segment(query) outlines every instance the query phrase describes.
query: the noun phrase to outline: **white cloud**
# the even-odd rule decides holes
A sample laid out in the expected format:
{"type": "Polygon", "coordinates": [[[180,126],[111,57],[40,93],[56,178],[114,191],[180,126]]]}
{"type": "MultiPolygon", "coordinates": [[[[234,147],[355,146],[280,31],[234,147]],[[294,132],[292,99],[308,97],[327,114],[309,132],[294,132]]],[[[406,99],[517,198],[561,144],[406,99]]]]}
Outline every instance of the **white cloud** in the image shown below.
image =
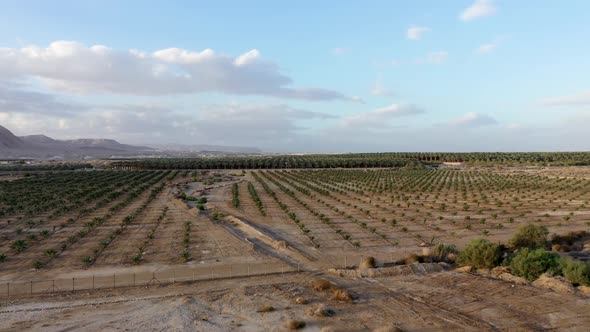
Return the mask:
{"type": "Polygon", "coordinates": [[[425,58],[416,59],[416,63],[419,64],[441,64],[445,62],[448,57],[448,52],[444,51],[437,51],[429,53],[425,58]]]}
{"type": "Polygon", "coordinates": [[[312,100],[352,100],[337,91],[318,88],[291,88],[292,79],[281,72],[276,64],[263,58],[258,50],[254,49],[235,57],[218,54],[209,48],[199,52],[175,48],[170,48],[148,53],[137,50],[121,51],[98,45],[87,47],[75,41],[55,41],[47,47],[31,46],[20,48],[0,48],[0,79],[13,80],[35,78],[47,87],[58,90],[80,93],[103,93],[137,95],[157,95],[214,92],[238,95],[255,95],[312,100]]]}
{"type": "Polygon", "coordinates": [[[539,102],[542,104],[548,106],[590,106],[590,91],[585,91],[578,93],[565,96],[549,98],[544,99],[539,102]]]}
{"type": "Polygon", "coordinates": [[[340,126],[346,128],[382,128],[389,127],[390,120],[397,118],[418,115],[424,113],[424,110],[412,105],[390,104],[392,105],[370,111],[355,114],[345,117],[340,120],[340,126]]]}
{"type": "Polygon", "coordinates": [[[497,44],[489,43],[487,44],[483,44],[478,47],[475,52],[478,54],[487,54],[492,52],[497,48],[497,44]]]}
{"type": "Polygon", "coordinates": [[[141,144],[174,142],[188,144],[254,145],[265,147],[286,144],[300,135],[308,129],[300,125],[300,121],[313,120],[328,120],[336,117],[329,114],[298,109],[279,104],[254,104],[250,105],[227,104],[223,105],[207,105],[196,107],[192,114],[179,113],[165,106],[153,105],[97,106],[86,112],[70,114],[66,119],[58,115],[0,112],[0,120],[4,126],[21,135],[42,133],[54,138],[62,139],[85,138],[112,138],[127,143],[141,144]]]}
{"type": "Polygon", "coordinates": [[[493,0],[475,0],[475,2],[470,6],[463,10],[459,17],[462,21],[470,21],[495,14],[497,10],[493,0]]]}
{"type": "Polygon", "coordinates": [[[407,39],[414,40],[418,40],[422,39],[423,35],[430,30],[429,28],[420,26],[412,25],[407,29],[406,34],[407,39]]]}
{"type": "Polygon", "coordinates": [[[499,124],[496,120],[488,115],[478,113],[474,112],[469,112],[456,119],[453,120],[449,123],[453,126],[462,127],[476,127],[499,124]]]}

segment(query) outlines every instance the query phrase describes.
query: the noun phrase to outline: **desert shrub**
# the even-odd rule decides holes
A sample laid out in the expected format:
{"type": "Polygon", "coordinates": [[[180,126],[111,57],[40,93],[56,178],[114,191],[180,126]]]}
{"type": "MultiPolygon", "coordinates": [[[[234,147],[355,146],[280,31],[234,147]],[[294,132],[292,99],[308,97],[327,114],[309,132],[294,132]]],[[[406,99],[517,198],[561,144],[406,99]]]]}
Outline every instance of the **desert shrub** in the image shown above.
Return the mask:
{"type": "Polygon", "coordinates": [[[458,252],[458,248],[454,245],[450,244],[439,243],[432,248],[431,255],[434,261],[441,261],[450,262],[454,261],[458,252]]]}
{"type": "Polygon", "coordinates": [[[537,279],[542,274],[546,272],[554,274],[559,272],[560,259],[559,255],[540,249],[521,248],[511,259],[510,264],[511,272],[516,275],[531,281],[537,279]]]}
{"type": "Polygon", "coordinates": [[[268,305],[264,305],[257,309],[257,312],[261,313],[272,312],[276,309],[272,306],[268,305]]]}
{"type": "Polygon", "coordinates": [[[338,287],[337,288],[333,288],[332,293],[332,299],[338,301],[347,302],[351,303],[353,300],[352,296],[349,292],[342,288],[338,287]]]}
{"type": "Polygon", "coordinates": [[[221,212],[217,211],[213,211],[211,214],[211,218],[214,220],[218,220],[224,217],[224,214],[221,212]]]}
{"type": "Polygon", "coordinates": [[[590,262],[585,262],[575,261],[571,259],[567,258],[568,259],[562,258],[560,261],[559,268],[564,277],[574,284],[590,286],[590,262]]]}
{"type": "Polygon", "coordinates": [[[485,239],[480,238],[472,240],[457,256],[457,261],[461,266],[470,265],[479,268],[493,268],[500,262],[501,254],[500,246],[485,239]]]}
{"type": "Polygon", "coordinates": [[[296,320],[289,320],[286,325],[288,329],[295,330],[304,328],[306,324],[305,322],[296,320]]]}
{"type": "Polygon", "coordinates": [[[331,282],[325,279],[317,279],[313,281],[312,280],[311,287],[316,291],[321,291],[329,289],[331,286],[331,282]]]}
{"type": "Polygon", "coordinates": [[[368,257],[363,258],[359,266],[359,268],[364,269],[375,268],[376,264],[375,258],[370,256],[368,257]]]}
{"type": "Polygon", "coordinates": [[[5,261],[7,258],[7,257],[4,253],[0,253],[0,263],[5,261]]]}
{"type": "Polygon", "coordinates": [[[541,248],[545,248],[549,245],[547,238],[549,231],[545,226],[530,223],[520,227],[512,236],[509,241],[509,245],[514,248],[529,248],[534,249],[541,248]]]}

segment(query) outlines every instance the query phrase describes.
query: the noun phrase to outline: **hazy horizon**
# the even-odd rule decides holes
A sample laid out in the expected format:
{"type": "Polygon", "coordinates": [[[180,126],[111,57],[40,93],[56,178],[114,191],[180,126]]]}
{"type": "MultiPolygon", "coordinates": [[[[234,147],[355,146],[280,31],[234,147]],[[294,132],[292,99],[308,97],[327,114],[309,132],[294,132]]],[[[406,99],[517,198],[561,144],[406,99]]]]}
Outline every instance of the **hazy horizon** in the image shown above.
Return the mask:
{"type": "Polygon", "coordinates": [[[133,145],[176,144],[256,147],[265,152],[341,153],[347,152],[590,151],[590,87],[584,74],[590,71],[587,40],[590,24],[584,15],[590,10],[590,3],[583,1],[540,1],[462,0],[449,2],[376,1],[335,5],[305,1],[289,3],[258,1],[245,3],[225,2],[173,2],[159,3],[100,1],[10,2],[2,5],[0,23],[0,124],[19,136],[41,134],[57,139],[106,138],[133,145]]]}

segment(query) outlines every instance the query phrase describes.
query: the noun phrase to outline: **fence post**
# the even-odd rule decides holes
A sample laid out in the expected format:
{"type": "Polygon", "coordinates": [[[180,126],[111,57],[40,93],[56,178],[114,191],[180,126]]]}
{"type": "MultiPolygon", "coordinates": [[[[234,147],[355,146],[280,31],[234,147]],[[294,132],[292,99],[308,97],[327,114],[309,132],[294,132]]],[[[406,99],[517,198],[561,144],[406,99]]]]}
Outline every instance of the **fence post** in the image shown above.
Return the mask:
{"type": "Polygon", "coordinates": [[[116,274],[113,274],[113,288],[116,288],[116,274]]]}
{"type": "Polygon", "coordinates": [[[52,294],[55,290],[55,280],[52,280],[52,292],[51,290],[52,294]]]}
{"type": "Polygon", "coordinates": [[[136,285],[136,274],[134,271],[133,276],[133,287],[137,286],[136,285]]]}
{"type": "Polygon", "coordinates": [[[92,288],[94,291],[95,287],[95,275],[93,275],[92,278],[92,288]]]}
{"type": "Polygon", "coordinates": [[[75,278],[72,278],[72,291],[75,291],[75,278]]]}
{"type": "Polygon", "coordinates": [[[344,267],[346,270],[347,266],[347,257],[345,254],[344,259],[344,267]]]}

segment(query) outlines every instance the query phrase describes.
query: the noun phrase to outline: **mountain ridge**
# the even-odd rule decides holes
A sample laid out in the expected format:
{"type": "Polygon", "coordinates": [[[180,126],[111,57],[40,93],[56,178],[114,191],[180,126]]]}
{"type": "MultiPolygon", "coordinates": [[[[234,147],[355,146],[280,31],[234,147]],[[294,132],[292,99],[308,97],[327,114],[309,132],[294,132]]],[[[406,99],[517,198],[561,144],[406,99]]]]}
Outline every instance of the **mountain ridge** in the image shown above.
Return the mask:
{"type": "Polygon", "coordinates": [[[99,139],[87,138],[68,140],[57,140],[42,134],[34,135],[30,135],[18,137],[6,128],[0,125],[0,157],[5,158],[52,158],[59,156],[65,159],[82,159],[89,156],[98,158],[103,157],[109,157],[114,154],[123,154],[138,155],[144,153],[150,153],[156,151],[148,147],[128,145],[120,143],[112,139],[99,139]]]}
{"type": "Polygon", "coordinates": [[[256,154],[263,153],[260,149],[253,147],[245,147],[197,144],[193,145],[179,144],[154,144],[150,146],[137,146],[120,143],[114,139],[102,138],[84,138],[65,140],[55,139],[42,134],[19,136],[14,135],[10,130],[0,125],[0,158],[9,159],[27,158],[50,159],[60,158],[69,159],[104,158],[120,156],[130,157],[137,156],[197,156],[204,153],[233,154],[237,153],[256,154]]]}

